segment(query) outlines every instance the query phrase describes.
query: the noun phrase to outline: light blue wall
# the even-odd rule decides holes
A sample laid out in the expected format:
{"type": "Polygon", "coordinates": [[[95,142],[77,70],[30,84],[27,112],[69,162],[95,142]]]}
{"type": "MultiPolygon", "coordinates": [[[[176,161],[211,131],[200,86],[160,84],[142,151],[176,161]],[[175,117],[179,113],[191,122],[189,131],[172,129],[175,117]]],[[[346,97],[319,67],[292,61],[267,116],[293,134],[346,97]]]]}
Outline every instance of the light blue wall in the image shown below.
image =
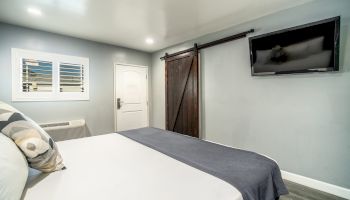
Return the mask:
{"type": "Polygon", "coordinates": [[[202,43],[254,28],[256,29],[256,35],[341,15],[341,73],[332,73],[255,77],[250,76],[250,67],[248,38],[235,41],[203,50],[200,55],[201,59],[202,126],[204,138],[213,141],[236,147],[250,150],[270,156],[278,162],[283,170],[340,186],[350,188],[350,42],[350,0],[318,0],[311,3],[280,12],[216,33],[209,35],[154,53],[152,57],[152,83],[153,103],[151,125],[161,128],[165,128],[164,77],[164,63],[158,59],[166,52],[170,53],[187,48],[192,46],[194,42],[202,43]]]}
{"type": "Polygon", "coordinates": [[[11,104],[38,122],[47,122],[80,119],[86,119],[88,127],[92,135],[107,133],[114,131],[113,100],[114,96],[113,85],[113,66],[115,62],[132,64],[150,66],[151,62],[151,55],[146,53],[125,48],[109,45],[94,42],[40,31],[20,27],[6,24],[0,23],[0,100],[11,104]],[[56,53],[67,55],[86,57],[90,58],[90,101],[48,102],[11,102],[11,48],[18,48],[56,53]]]}

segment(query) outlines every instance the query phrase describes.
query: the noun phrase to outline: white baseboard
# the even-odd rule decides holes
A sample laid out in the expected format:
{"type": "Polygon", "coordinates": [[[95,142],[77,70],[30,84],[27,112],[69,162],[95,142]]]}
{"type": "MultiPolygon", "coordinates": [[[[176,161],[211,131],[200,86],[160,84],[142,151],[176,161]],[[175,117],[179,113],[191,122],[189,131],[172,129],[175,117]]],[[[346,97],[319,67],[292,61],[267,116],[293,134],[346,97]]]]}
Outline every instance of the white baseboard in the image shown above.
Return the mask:
{"type": "Polygon", "coordinates": [[[288,172],[281,170],[282,175],[283,179],[285,179],[305,186],[318,190],[341,197],[346,199],[350,199],[350,189],[345,188],[331,184],[313,179],[299,175],[288,172]]]}

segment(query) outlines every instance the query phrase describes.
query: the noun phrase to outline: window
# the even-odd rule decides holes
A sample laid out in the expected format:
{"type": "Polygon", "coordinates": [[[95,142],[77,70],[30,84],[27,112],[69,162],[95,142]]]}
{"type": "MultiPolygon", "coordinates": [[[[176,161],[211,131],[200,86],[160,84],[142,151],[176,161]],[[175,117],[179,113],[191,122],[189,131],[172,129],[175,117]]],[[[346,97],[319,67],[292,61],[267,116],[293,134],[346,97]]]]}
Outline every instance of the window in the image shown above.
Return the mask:
{"type": "Polygon", "coordinates": [[[84,65],[80,64],[60,63],[60,92],[84,92],[84,65]]]}
{"type": "Polygon", "coordinates": [[[77,100],[89,100],[89,59],[87,58],[78,57],[55,54],[40,52],[18,49],[12,49],[12,97],[13,101],[54,101],[77,100]]]}
{"type": "Polygon", "coordinates": [[[23,92],[52,92],[52,62],[36,60],[28,59],[23,58],[25,59],[22,59],[22,70],[23,74],[22,79],[22,84],[23,92]]]}

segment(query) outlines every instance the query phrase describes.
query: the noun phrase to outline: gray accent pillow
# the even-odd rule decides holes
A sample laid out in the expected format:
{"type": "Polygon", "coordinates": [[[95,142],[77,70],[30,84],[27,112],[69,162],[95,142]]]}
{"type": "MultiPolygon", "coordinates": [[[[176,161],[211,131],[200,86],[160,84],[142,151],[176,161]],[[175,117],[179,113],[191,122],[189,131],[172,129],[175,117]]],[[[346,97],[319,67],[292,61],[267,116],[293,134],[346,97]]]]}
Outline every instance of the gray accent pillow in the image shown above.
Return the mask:
{"type": "Polygon", "coordinates": [[[47,133],[38,125],[30,119],[19,112],[16,112],[16,110],[8,109],[8,105],[0,103],[0,131],[8,137],[12,139],[22,152],[25,156],[28,162],[29,166],[40,171],[45,172],[51,172],[63,169],[65,168],[62,161],[62,158],[59,152],[55,143],[47,133]]]}

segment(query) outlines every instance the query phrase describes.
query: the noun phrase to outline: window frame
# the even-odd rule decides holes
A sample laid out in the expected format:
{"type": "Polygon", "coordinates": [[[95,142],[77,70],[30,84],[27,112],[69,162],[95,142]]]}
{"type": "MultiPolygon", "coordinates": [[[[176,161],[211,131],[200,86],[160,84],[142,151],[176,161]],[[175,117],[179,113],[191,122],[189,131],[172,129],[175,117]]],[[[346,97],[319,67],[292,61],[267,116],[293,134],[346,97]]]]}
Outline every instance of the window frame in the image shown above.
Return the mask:
{"type": "Polygon", "coordinates": [[[59,54],[36,51],[13,48],[12,49],[12,101],[86,101],[90,99],[89,92],[89,58],[73,56],[63,55],[59,54]],[[23,70],[22,61],[24,58],[45,61],[52,62],[52,92],[23,92],[23,86],[22,88],[23,78],[22,80],[23,70]],[[83,84],[84,88],[84,92],[60,92],[60,69],[59,67],[61,63],[79,64],[84,66],[84,80],[83,84]]]}

